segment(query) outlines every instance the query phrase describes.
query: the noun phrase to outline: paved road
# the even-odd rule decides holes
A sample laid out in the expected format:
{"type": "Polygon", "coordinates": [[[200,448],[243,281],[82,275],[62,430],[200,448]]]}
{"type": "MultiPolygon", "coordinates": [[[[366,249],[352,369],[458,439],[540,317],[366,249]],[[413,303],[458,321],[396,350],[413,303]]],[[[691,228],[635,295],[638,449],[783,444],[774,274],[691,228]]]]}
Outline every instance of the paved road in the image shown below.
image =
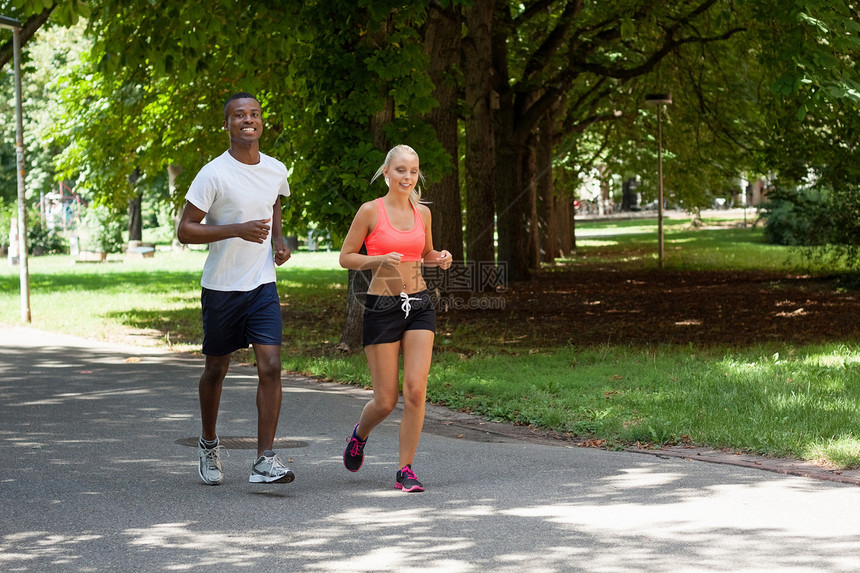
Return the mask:
{"type": "Polygon", "coordinates": [[[0,328],[0,571],[286,571],[319,572],[368,571],[455,572],[859,571],[860,564],[860,487],[729,466],[630,453],[566,447],[503,435],[495,426],[431,407],[414,468],[428,489],[421,495],[395,491],[397,413],[370,437],[366,464],[356,475],[345,471],[340,458],[345,438],[368,395],[364,390],[287,375],[278,442],[298,476],[292,485],[248,484],[255,423],[255,373],[249,366],[233,367],[225,387],[219,430],[236,445],[225,460],[226,480],[220,487],[203,486],[197,475],[195,449],[181,444],[198,436],[196,385],[201,358],[144,348],[116,346],[20,328],[0,328]]]}

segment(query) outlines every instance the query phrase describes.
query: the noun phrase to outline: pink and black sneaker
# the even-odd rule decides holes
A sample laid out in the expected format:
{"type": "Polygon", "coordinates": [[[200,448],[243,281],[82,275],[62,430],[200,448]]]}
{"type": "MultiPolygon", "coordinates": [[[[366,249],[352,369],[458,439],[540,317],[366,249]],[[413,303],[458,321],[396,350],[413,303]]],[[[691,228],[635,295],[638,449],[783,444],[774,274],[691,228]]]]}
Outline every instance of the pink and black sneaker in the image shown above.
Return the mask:
{"type": "Polygon", "coordinates": [[[352,434],[347,440],[347,445],[343,455],[343,461],[346,469],[352,472],[357,472],[360,468],[363,462],[364,456],[364,448],[367,440],[359,440],[356,434],[358,424],[356,424],[352,434]]]}
{"type": "Polygon", "coordinates": [[[410,465],[409,464],[400,469],[396,475],[395,488],[400,489],[405,492],[424,492],[424,487],[416,477],[410,465]]]}

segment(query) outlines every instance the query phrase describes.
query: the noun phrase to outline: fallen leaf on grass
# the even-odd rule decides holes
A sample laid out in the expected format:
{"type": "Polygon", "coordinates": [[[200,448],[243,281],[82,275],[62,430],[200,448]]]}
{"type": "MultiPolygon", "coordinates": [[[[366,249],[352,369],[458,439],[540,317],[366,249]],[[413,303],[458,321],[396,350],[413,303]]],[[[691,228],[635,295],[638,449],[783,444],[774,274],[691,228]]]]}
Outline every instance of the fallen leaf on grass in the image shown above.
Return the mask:
{"type": "Polygon", "coordinates": [[[576,444],[580,447],[589,447],[598,448],[602,447],[606,444],[606,440],[602,439],[592,439],[576,444]]]}

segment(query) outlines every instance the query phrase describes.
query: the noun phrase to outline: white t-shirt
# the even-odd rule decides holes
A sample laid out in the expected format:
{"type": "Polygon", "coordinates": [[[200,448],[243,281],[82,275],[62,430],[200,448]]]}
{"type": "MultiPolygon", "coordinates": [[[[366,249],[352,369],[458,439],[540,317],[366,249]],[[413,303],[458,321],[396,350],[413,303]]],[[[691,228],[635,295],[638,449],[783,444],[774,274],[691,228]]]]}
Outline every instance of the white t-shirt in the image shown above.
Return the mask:
{"type": "MultiPolygon", "coordinates": [[[[207,214],[204,223],[214,225],[231,224],[272,217],[273,207],[279,196],[289,196],[290,192],[285,164],[261,152],[259,164],[247,165],[235,159],[226,151],[203,167],[193,180],[186,195],[186,200],[207,214]]],[[[270,235],[262,244],[246,241],[240,238],[232,238],[211,243],[201,279],[201,285],[208,289],[222,291],[250,291],[263,284],[274,282],[276,278],[270,235]]]]}

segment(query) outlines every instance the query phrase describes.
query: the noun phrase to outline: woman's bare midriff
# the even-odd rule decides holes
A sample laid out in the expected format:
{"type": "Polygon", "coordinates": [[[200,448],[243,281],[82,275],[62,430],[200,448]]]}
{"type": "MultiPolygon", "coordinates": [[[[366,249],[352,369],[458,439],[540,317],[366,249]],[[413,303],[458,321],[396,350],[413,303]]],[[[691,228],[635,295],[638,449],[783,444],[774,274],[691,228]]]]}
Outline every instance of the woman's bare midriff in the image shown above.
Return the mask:
{"type": "Polygon", "coordinates": [[[400,262],[397,268],[387,267],[379,267],[375,271],[368,289],[368,294],[383,296],[398,296],[402,291],[411,294],[427,289],[421,271],[422,265],[420,261],[413,262],[400,262]]]}

